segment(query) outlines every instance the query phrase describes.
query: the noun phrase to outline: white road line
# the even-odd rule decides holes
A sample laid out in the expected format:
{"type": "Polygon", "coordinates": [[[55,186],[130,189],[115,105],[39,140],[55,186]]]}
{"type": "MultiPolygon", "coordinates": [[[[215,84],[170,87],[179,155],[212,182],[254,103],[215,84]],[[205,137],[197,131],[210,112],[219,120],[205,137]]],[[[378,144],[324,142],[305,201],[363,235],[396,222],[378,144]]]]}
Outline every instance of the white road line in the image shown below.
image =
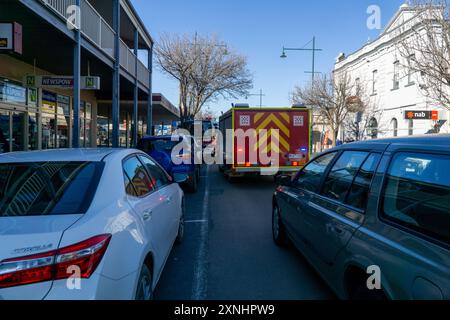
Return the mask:
{"type": "Polygon", "coordinates": [[[192,300],[205,300],[207,297],[207,280],[208,272],[207,268],[208,264],[208,251],[209,223],[208,219],[209,213],[209,178],[208,180],[209,172],[209,166],[207,166],[205,180],[205,190],[203,202],[202,213],[202,221],[206,221],[201,224],[200,237],[200,243],[197,255],[195,267],[194,272],[194,277],[192,291],[192,300]]]}

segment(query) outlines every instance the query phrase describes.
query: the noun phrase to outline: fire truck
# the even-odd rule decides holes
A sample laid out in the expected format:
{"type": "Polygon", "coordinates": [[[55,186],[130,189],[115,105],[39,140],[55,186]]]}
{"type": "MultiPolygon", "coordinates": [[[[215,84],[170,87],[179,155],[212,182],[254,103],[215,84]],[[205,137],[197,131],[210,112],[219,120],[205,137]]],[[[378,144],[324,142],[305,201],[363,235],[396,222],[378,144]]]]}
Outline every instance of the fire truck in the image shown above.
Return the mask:
{"type": "Polygon", "coordinates": [[[219,127],[224,138],[224,153],[225,163],[221,166],[221,170],[230,181],[246,175],[270,175],[284,174],[297,172],[309,161],[311,154],[311,111],[302,105],[289,108],[251,108],[247,105],[234,105],[232,109],[221,116],[219,120],[219,127]],[[262,161],[264,155],[270,155],[271,161],[267,164],[267,157],[262,161]]]}

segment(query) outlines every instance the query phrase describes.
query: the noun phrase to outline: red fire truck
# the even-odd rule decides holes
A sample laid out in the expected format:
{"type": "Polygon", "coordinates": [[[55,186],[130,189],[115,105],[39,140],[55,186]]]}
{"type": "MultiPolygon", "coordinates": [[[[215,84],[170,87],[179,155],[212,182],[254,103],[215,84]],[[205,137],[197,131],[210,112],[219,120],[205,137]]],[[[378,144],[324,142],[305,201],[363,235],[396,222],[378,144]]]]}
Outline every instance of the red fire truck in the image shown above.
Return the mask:
{"type": "Polygon", "coordinates": [[[309,161],[311,152],[311,116],[310,109],[304,107],[282,108],[251,108],[244,105],[234,107],[220,117],[219,126],[225,141],[224,146],[225,164],[220,168],[230,180],[234,178],[250,174],[254,175],[267,174],[262,172],[270,172],[276,166],[276,174],[296,172],[309,161]],[[276,160],[269,163],[263,163],[261,158],[266,154],[276,160]]]}

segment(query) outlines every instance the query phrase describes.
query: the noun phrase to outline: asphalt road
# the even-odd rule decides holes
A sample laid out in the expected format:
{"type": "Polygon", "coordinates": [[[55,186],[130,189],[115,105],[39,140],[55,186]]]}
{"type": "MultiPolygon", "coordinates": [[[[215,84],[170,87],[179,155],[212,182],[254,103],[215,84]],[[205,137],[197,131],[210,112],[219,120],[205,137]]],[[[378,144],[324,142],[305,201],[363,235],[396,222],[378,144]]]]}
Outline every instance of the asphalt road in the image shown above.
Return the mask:
{"type": "Polygon", "coordinates": [[[290,300],[335,299],[334,295],[301,255],[293,248],[279,248],[272,242],[271,225],[271,197],[274,190],[273,178],[246,178],[234,184],[229,184],[215,166],[203,168],[201,185],[198,193],[193,195],[186,194],[187,207],[185,237],[183,243],[174,247],[155,292],[155,299],[160,300],[277,300],[281,299],[290,300]]]}

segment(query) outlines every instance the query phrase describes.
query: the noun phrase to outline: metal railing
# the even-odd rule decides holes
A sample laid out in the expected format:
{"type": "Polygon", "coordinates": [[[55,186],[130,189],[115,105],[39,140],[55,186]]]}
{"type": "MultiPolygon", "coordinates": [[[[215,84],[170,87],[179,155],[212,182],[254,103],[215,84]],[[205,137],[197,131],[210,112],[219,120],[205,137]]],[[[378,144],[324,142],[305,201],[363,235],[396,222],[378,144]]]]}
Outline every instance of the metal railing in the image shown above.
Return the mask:
{"type": "Polygon", "coordinates": [[[138,59],[137,60],[137,75],[138,81],[139,81],[146,87],[150,86],[149,85],[150,79],[150,72],[148,68],[138,59]]]}
{"type": "Polygon", "coordinates": [[[69,19],[69,14],[67,11],[68,7],[72,5],[76,5],[76,0],[42,0],[45,4],[52,8],[58,14],[65,19],[69,19]]]}
{"type": "MultiPolygon", "coordinates": [[[[114,56],[114,38],[115,32],[87,0],[80,0],[81,18],[81,33],[100,48],[108,55],[113,58],[114,56]]],[[[44,3],[63,19],[67,21],[72,13],[68,10],[69,6],[76,5],[76,0],[40,0],[44,3]]]]}
{"type": "Polygon", "coordinates": [[[81,30],[83,34],[87,37],[99,47],[107,54],[111,57],[114,57],[114,39],[115,33],[113,30],[87,0],[81,0],[81,30]]]}
{"type": "MultiPolygon", "coordinates": [[[[88,0],[81,0],[81,31],[84,36],[92,42],[109,56],[114,59],[115,41],[115,33],[113,29],[102,17],[89,2],[88,0]]],[[[136,56],[122,40],[120,40],[120,65],[129,73],[134,76],[137,76],[139,81],[147,88],[149,83],[150,72],[147,68],[136,56]],[[137,69],[138,71],[136,75],[136,63],[138,63],[137,69]]],[[[68,11],[68,7],[76,4],[76,0],[40,0],[44,3],[63,19],[67,21],[72,13],[68,11]]]]}
{"type": "Polygon", "coordinates": [[[101,21],[100,28],[100,46],[105,53],[107,53],[109,56],[114,57],[114,53],[115,43],[114,39],[115,37],[115,33],[111,27],[102,19],[101,21]]]}

